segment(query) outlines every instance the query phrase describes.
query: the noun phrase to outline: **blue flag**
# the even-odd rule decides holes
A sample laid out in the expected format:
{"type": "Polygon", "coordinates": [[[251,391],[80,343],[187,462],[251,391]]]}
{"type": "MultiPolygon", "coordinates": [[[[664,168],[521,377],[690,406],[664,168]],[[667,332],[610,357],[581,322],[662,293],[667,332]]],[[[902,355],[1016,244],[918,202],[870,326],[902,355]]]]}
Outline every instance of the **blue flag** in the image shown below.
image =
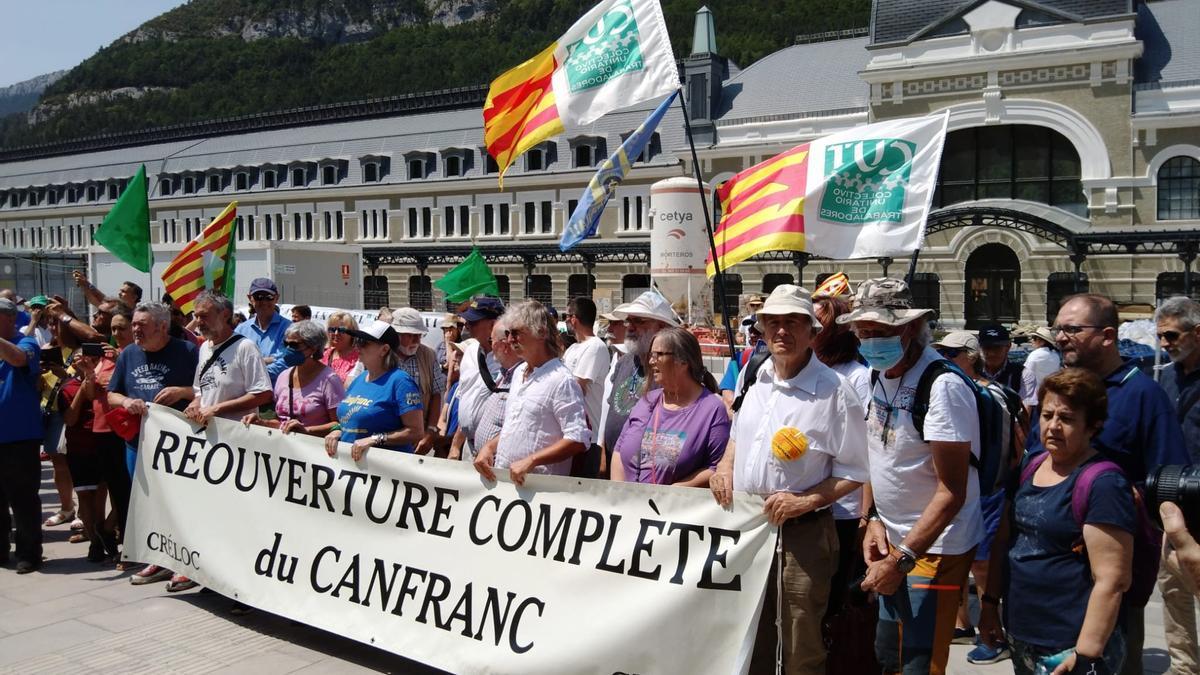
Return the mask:
{"type": "Polygon", "coordinates": [[[600,217],[609,199],[629,172],[633,159],[641,155],[665,113],[679,93],[675,92],[661,103],[641,125],[625,140],[617,151],[602,164],[589,183],[564,230],[559,248],[564,253],[597,232],[600,217]]]}

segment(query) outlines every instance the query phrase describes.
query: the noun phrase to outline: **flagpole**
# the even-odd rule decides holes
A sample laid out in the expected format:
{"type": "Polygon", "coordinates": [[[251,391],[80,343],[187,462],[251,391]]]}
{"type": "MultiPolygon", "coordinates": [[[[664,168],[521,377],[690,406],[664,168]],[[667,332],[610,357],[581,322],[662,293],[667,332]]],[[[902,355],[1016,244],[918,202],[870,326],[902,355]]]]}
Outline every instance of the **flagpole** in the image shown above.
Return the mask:
{"type": "Polygon", "coordinates": [[[690,120],[686,107],[682,87],[678,91],[678,102],[684,118],[686,134],[693,164],[693,172],[697,181],[704,214],[707,235],[714,266],[717,290],[720,297],[723,320],[730,348],[730,357],[736,356],[736,345],[735,336],[731,323],[725,288],[724,278],[715,244],[715,239],[713,225],[705,192],[705,187],[694,143],[690,120]]]}
{"type": "Polygon", "coordinates": [[[909,269],[905,278],[905,283],[911,288],[912,283],[915,276],[918,258],[919,256],[920,248],[918,248],[913,251],[910,261],[909,269]]]}

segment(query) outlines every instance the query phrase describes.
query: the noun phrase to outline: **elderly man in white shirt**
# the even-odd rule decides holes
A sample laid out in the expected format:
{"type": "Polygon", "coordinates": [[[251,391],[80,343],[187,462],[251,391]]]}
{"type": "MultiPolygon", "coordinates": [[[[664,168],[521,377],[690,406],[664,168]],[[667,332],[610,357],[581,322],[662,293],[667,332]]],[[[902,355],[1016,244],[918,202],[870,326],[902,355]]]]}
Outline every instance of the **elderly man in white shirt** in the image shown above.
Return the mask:
{"type": "Polygon", "coordinates": [[[781,526],[781,554],[774,563],[751,663],[751,672],[774,672],[776,644],[775,598],[781,596],[783,669],[787,673],[823,674],[826,666],[820,627],[831,589],[829,584],[837,566],[839,545],[830,505],[869,480],[865,415],[859,396],[848,381],[820,361],[811,350],[812,337],[822,328],[813,311],[810,292],[794,285],[781,285],[772,292],[758,312],[771,355],[758,371],[734,423],[728,448],[709,485],[720,504],[729,505],[733,489],[767,496],[764,510],[771,522],[781,526]]]}
{"type": "Polygon", "coordinates": [[[573,457],[585,451],[591,441],[583,393],[573,375],[559,359],[559,343],[546,308],[538,301],[528,300],[512,306],[504,316],[505,334],[515,353],[525,360],[513,376],[502,429],[499,436],[480,449],[474,461],[475,468],[490,481],[495,479],[493,468],[507,468],[515,485],[523,485],[529,472],[566,476],[570,474],[573,457]]]}

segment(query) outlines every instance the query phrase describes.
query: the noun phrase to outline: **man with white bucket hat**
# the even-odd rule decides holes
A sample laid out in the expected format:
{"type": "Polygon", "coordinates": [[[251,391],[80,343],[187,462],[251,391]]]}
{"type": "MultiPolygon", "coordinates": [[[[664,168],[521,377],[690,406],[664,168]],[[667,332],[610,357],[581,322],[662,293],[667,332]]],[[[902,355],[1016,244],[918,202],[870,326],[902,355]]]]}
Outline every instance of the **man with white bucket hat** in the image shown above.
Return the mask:
{"type": "MultiPolygon", "coordinates": [[[[658,332],[667,327],[680,325],[680,320],[666,299],[655,290],[645,291],[632,301],[618,306],[611,313],[613,317],[625,323],[626,331],[624,343],[627,351],[617,362],[608,381],[611,390],[604,403],[602,414],[602,446],[605,457],[605,468],[625,423],[637,402],[645,393],[647,382],[646,366],[651,345],[658,332]]],[[[653,380],[649,379],[649,387],[654,388],[653,380]]]]}
{"type": "Polygon", "coordinates": [[[979,426],[973,390],[959,374],[943,373],[933,381],[922,429],[915,428],[912,413],[918,382],[927,368],[942,357],[929,346],[932,340],[928,325],[929,309],[912,308],[912,297],[905,281],[881,278],[864,281],[855,295],[851,311],[838,317],[840,323],[850,322],[861,343],[860,352],[874,371],[867,420],[871,483],[874,500],[863,545],[868,568],[862,587],[880,593],[881,608],[876,640],[876,655],[885,672],[945,672],[958,604],[982,531],[977,472],[970,459],[980,453],[979,426]]]}
{"type": "Polygon", "coordinates": [[[825,664],[821,627],[838,561],[839,542],[830,505],[858,488],[869,479],[863,406],[851,383],[816,358],[810,343],[822,327],[814,312],[809,290],[787,283],[775,288],[757,313],[771,356],[757,371],[734,422],[726,452],[709,483],[715,498],[724,507],[731,502],[733,490],[766,496],[764,511],[772,523],[780,526],[780,547],[770,576],[751,664],[750,672],[773,672],[777,640],[782,640],[783,672],[824,674],[825,664]],[[776,606],[780,615],[781,636],[776,634],[776,606]]]}
{"type": "Polygon", "coordinates": [[[407,373],[418,386],[421,393],[424,419],[424,435],[415,448],[416,454],[426,454],[434,448],[438,439],[438,423],[440,418],[442,399],[446,386],[446,376],[438,363],[436,352],[422,343],[422,338],[428,331],[420,312],[412,308],[402,308],[393,313],[391,323],[399,338],[399,367],[407,373]]]}

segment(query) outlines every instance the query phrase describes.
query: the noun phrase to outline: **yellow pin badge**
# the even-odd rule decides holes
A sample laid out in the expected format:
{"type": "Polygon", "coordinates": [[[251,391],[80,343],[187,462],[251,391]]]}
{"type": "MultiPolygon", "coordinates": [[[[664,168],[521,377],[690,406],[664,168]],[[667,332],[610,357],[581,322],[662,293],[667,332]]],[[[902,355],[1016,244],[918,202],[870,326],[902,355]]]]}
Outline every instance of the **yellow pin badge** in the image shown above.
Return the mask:
{"type": "Polygon", "coordinates": [[[771,445],[773,454],[781,461],[795,461],[804,455],[808,448],[808,437],[801,431],[793,427],[783,427],[774,434],[771,445]]]}

